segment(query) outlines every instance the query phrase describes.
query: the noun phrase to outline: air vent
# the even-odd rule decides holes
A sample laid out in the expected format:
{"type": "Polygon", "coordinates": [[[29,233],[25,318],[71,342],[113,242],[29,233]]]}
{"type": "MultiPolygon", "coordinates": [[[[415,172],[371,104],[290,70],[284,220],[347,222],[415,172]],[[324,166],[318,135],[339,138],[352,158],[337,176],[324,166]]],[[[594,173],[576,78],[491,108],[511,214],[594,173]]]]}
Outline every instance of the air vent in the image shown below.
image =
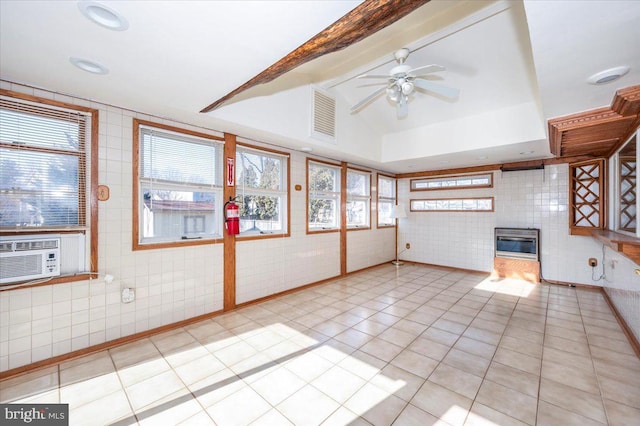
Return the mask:
{"type": "Polygon", "coordinates": [[[317,136],[321,139],[335,141],[336,102],[335,99],[324,93],[316,89],[312,89],[313,96],[312,127],[312,136],[317,136]]]}

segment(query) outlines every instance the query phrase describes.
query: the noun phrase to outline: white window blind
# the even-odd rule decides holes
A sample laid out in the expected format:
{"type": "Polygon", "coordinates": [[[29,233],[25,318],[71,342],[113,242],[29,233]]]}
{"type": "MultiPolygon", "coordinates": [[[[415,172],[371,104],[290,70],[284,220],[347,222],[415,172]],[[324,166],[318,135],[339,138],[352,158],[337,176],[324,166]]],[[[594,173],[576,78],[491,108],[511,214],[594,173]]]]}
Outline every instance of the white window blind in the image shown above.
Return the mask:
{"type": "Polygon", "coordinates": [[[222,144],[216,141],[185,134],[140,125],[139,131],[140,167],[139,171],[140,193],[139,218],[142,231],[139,236],[140,243],[164,242],[196,238],[214,238],[221,234],[220,216],[222,207],[222,144]]]}
{"type": "Polygon", "coordinates": [[[81,112],[4,98],[0,98],[0,228],[21,230],[74,229],[84,229],[87,224],[87,167],[87,133],[90,128],[90,117],[81,112]]]}

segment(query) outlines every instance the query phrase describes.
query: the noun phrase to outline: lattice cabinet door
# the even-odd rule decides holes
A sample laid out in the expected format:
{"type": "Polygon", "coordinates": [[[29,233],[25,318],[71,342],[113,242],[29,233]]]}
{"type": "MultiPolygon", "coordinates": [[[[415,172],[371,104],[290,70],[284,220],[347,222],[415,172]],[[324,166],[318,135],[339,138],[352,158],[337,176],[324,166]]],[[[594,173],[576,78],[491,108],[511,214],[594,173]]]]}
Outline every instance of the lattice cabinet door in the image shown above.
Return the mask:
{"type": "Polygon", "coordinates": [[[596,160],[569,165],[570,177],[570,192],[569,196],[570,202],[570,228],[572,234],[588,234],[589,230],[606,228],[606,199],[605,195],[606,189],[606,172],[604,159],[596,160]]]}
{"type": "Polygon", "coordinates": [[[635,156],[619,156],[619,163],[620,178],[619,186],[620,202],[619,221],[619,229],[629,232],[636,233],[636,160],[635,156]]]}

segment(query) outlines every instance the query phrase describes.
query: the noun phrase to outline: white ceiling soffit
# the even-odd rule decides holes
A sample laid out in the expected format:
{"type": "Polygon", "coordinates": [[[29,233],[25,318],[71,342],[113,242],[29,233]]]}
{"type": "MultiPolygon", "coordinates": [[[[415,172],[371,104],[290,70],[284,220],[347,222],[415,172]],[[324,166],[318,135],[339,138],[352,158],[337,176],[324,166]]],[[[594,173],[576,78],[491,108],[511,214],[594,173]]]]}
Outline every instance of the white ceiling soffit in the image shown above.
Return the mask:
{"type": "Polygon", "coordinates": [[[640,1],[556,1],[550,2],[526,0],[524,4],[528,22],[533,55],[545,120],[596,108],[609,106],[617,89],[640,84],[640,1]],[[618,80],[601,85],[588,84],[587,79],[595,73],[619,66],[630,66],[630,72],[618,80]]]}
{"type": "Polygon", "coordinates": [[[362,1],[118,1],[102,0],[98,2],[122,14],[130,23],[127,31],[111,31],[88,20],[80,12],[77,1],[0,1],[0,71],[3,79],[27,84],[157,115],[185,120],[202,122],[204,117],[197,113],[203,106],[233,90],[287,54],[358,5],[362,1]],[[87,59],[103,65],[110,70],[108,75],[97,76],[78,70],[68,62],[71,56],[87,59]]]}

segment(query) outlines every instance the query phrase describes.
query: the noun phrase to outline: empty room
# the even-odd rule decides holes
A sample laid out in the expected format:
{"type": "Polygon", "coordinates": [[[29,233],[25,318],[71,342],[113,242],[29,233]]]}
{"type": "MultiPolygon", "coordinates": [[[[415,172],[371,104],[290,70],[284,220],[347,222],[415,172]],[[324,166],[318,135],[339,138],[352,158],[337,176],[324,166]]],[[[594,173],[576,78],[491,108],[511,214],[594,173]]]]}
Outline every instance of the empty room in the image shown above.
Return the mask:
{"type": "Polygon", "coordinates": [[[0,417],[3,425],[541,425],[636,425],[640,420],[640,200],[636,190],[640,129],[640,2],[631,0],[366,0],[254,1],[0,0],[0,417]]]}

